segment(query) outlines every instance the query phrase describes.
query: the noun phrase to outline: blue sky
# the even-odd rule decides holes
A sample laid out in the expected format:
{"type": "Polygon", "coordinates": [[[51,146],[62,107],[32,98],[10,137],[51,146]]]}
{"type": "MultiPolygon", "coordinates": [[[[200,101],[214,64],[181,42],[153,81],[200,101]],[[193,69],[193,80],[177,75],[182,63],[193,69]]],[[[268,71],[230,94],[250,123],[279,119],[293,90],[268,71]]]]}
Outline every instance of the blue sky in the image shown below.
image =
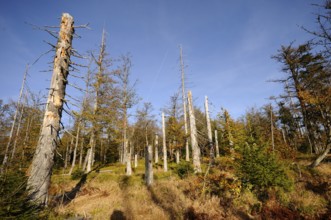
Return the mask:
{"type": "MultiPolygon", "coordinates": [[[[283,89],[280,85],[266,81],[282,77],[279,64],[270,58],[283,45],[287,45],[291,42],[301,43],[312,37],[299,28],[303,26],[313,29],[315,25],[314,13],[318,11],[311,3],[319,3],[323,1],[303,0],[195,0],[105,0],[86,1],[82,0],[54,1],[46,0],[24,1],[0,1],[0,100],[17,99],[26,63],[31,63],[41,54],[50,49],[42,40],[55,42],[48,34],[33,29],[28,23],[39,25],[58,25],[62,12],[68,12],[74,17],[76,25],[90,23],[91,30],[76,29],[76,32],[83,38],[74,40],[74,47],[82,53],[92,49],[97,49],[101,39],[102,28],[105,28],[107,33],[107,50],[112,58],[130,52],[132,56],[132,78],[138,80],[137,91],[142,100],[152,102],[156,113],[169,102],[171,95],[178,91],[180,84],[179,53],[178,44],[183,46],[184,58],[188,89],[191,89],[197,106],[203,106],[204,95],[207,95],[212,105],[210,109],[213,116],[223,107],[227,109],[233,117],[238,117],[253,105],[259,107],[269,102],[268,97],[280,94],[283,89]]],[[[29,71],[28,85],[35,92],[47,89],[51,74],[39,71],[49,69],[47,63],[51,61],[51,55],[42,58],[29,71]]]]}

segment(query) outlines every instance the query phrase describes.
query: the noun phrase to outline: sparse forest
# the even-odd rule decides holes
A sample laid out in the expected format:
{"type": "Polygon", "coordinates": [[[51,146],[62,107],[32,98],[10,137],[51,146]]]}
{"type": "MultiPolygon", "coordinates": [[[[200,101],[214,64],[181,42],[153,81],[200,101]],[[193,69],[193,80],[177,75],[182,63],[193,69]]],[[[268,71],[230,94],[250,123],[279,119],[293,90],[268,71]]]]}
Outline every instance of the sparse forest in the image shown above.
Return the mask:
{"type": "Polygon", "coordinates": [[[10,101],[0,100],[0,219],[331,219],[331,1],[326,1],[324,5],[317,6],[315,30],[302,27],[302,31],[311,33],[311,40],[281,45],[271,58],[279,67],[279,77],[267,83],[277,83],[283,85],[283,92],[275,97],[269,97],[269,103],[260,107],[252,107],[240,118],[233,118],[228,110],[214,103],[219,112],[213,117],[210,113],[210,100],[204,96],[203,108],[198,108],[194,89],[186,88],[187,72],[185,68],[185,45],[181,45],[178,50],[179,66],[178,77],[172,80],[180,85],[180,89],[174,92],[162,109],[154,109],[153,104],[137,93],[138,80],[132,77],[134,58],[129,52],[113,58],[105,29],[100,35],[99,46],[88,51],[81,51],[73,46],[75,40],[84,41],[84,35],[80,32],[90,25],[76,25],[73,15],[63,13],[56,32],[48,27],[38,28],[57,38],[49,43],[52,55],[52,70],[49,88],[41,93],[34,92],[25,79],[29,71],[29,64],[26,68],[17,100],[10,101]],[[78,96],[70,93],[69,86],[78,96]]]}

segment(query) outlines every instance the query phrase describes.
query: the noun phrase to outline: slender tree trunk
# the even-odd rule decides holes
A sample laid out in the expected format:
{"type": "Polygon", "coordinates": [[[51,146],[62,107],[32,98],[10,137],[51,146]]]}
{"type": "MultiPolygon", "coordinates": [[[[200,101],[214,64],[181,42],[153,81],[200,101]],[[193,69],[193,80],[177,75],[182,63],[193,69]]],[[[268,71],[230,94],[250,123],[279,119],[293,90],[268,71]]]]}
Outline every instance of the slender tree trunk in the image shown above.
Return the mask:
{"type": "Polygon", "coordinates": [[[158,163],[159,162],[158,151],[159,144],[158,143],[158,136],[159,135],[155,134],[155,163],[158,163]]]}
{"type": "Polygon", "coordinates": [[[180,153],[179,149],[176,149],[176,163],[179,164],[180,162],[180,153]]]}
{"type": "Polygon", "coordinates": [[[185,88],[185,82],[184,65],[182,52],[182,48],[180,45],[180,56],[181,74],[181,78],[182,96],[183,108],[184,122],[185,140],[185,147],[186,153],[185,160],[188,161],[190,160],[189,154],[189,150],[188,135],[187,115],[186,105],[185,88]]]}
{"type": "Polygon", "coordinates": [[[194,170],[196,173],[200,173],[201,172],[200,155],[200,149],[198,145],[197,138],[197,133],[195,121],[194,109],[192,99],[192,94],[190,90],[188,93],[188,103],[190,123],[191,136],[192,152],[193,162],[194,170]]]}
{"type": "Polygon", "coordinates": [[[35,202],[42,206],[47,205],[48,195],[48,188],[49,188],[54,160],[54,155],[57,145],[58,136],[60,129],[60,123],[62,115],[63,106],[63,102],[65,99],[65,90],[67,82],[67,77],[69,73],[69,68],[73,34],[74,34],[73,19],[68,13],[63,13],[61,21],[61,28],[59,33],[59,37],[56,48],[56,53],[54,61],[54,66],[50,89],[47,102],[41,133],[31,167],[31,173],[28,179],[27,186],[30,200],[35,202]]]}
{"type": "Polygon", "coordinates": [[[79,140],[80,128],[80,122],[78,122],[77,130],[76,139],[75,145],[74,149],[72,162],[71,167],[69,173],[69,175],[71,175],[75,165],[76,161],[76,157],[78,145],[79,140]]]}
{"type": "Polygon", "coordinates": [[[11,155],[10,161],[12,161],[16,152],[17,141],[18,139],[21,128],[21,126],[24,110],[24,105],[21,105],[21,109],[20,116],[18,121],[18,125],[16,131],[15,139],[13,145],[13,147],[11,155]]]}
{"type": "Polygon", "coordinates": [[[153,158],[152,146],[150,145],[149,144],[146,148],[145,153],[145,182],[147,186],[151,186],[153,183],[153,168],[152,164],[153,158]]]}
{"type": "Polygon", "coordinates": [[[215,143],[216,153],[216,157],[219,157],[220,156],[219,151],[218,137],[218,133],[216,129],[214,132],[215,134],[214,133],[215,137],[215,143]]]}
{"type": "Polygon", "coordinates": [[[134,167],[137,168],[138,164],[138,156],[136,153],[134,156],[134,167]]]}
{"type": "Polygon", "coordinates": [[[79,164],[79,168],[83,167],[82,166],[83,152],[84,139],[82,137],[80,151],[79,164]]]}
{"type": "Polygon", "coordinates": [[[271,123],[270,121],[271,136],[272,148],[273,152],[275,150],[274,137],[274,133],[273,118],[273,111],[271,103],[270,106],[270,117],[271,123]]]}
{"type": "Polygon", "coordinates": [[[82,170],[85,171],[88,163],[88,158],[90,157],[91,149],[92,148],[88,148],[87,153],[86,153],[84,161],[82,170]]]}
{"type": "Polygon", "coordinates": [[[209,97],[205,96],[205,110],[206,120],[207,128],[208,142],[210,150],[210,157],[211,163],[213,163],[215,155],[214,154],[214,147],[212,139],[212,133],[210,119],[209,113],[208,98],[209,97]]]}
{"type": "MultiPolygon", "coordinates": [[[[127,153],[126,151],[126,174],[127,176],[131,176],[132,175],[131,160],[131,152],[128,147],[128,146],[126,148],[127,153]]],[[[128,145],[128,140],[127,142],[126,140],[127,143],[125,144],[128,145]]]]}
{"type": "Polygon", "coordinates": [[[5,168],[6,168],[8,162],[8,158],[9,150],[11,143],[14,131],[15,125],[16,127],[16,122],[19,110],[20,104],[21,106],[21,101],[25,84],[26,78],[28,71],[28,65],[26,66],[26,70],[24,74],[22,85],[20,91],[19,98],[16,105],[16,108],[12,125],[9,136],[8,142],[6,146],[4,157],[1,169],[0,170],[1,175],[3,173],[5,168]]]}
{"type": "Polygon", "coordinates": [[[162,114],[162,126],[163,142],[163,167],[165,172],[169,171],[168,170],[167,159],[167,154],[166,139],[165,124],[165,117],[163,111],[162,114]]]}

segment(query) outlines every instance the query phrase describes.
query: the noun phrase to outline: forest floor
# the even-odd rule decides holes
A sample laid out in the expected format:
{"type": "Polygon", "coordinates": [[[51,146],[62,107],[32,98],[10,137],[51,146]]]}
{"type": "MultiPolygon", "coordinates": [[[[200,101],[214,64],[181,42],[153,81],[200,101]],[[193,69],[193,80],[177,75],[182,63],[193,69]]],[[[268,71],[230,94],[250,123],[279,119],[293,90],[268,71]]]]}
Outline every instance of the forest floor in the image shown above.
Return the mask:
{"type": "Polygon", "coordinates": [[[298,158],[291,175],[295,175],[296,181],[294,190],[280,194],[269,192],[267,199],[258,198],[251,192],[244,190],[235,197],[219,196],[202,195],[198,186],[200,177],[190,175],[182,179],[176,174],[176,164],[171,164],[168,172],[164,173],[161,165],[154,165],[154,183],[151,188],[144,185],[144,162],[140,160],[138,166],[130,177],[125,176],[125,166],[121,164],[114,164],[104,167],[95,170],[77,180],[73,180],[70,176],[63,174],[65,170],[53,175],[50,193],[52,210],[49,216],[50,219],[153,219],[161,220],[166,219],[331,219],[331,162],[323,163],[313,171],[305,168],[310,162],[309,158],[298,158]]]}

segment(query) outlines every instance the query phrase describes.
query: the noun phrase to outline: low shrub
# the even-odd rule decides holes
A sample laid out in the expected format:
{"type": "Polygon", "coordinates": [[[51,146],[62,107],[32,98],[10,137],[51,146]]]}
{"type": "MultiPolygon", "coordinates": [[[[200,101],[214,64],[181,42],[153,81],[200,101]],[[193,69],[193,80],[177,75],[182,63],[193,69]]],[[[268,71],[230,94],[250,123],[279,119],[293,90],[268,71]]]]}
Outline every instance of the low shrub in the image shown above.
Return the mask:
{"type": "Polygon", "coordinates": [[[184,161],[183,161],[179,163],[175,169],[175,171],[180,178],[182,179],[195,172],[194,171],[192,164],[188,162],[184,161]]]}
{"type": "Polygon", "coordinates": [[[258,147],[255,145],[245,147],[242,153],[242,157],[239,162],[239,175],[245,187],[251,185],[254,190],[262,191],[271,187],[275,187],[277,186],[285,190],[290,191],[293,186],[293,182],[286,173],[284,165],[278,161],[274,153],[267,152],[264,147],[258,147]]]}

